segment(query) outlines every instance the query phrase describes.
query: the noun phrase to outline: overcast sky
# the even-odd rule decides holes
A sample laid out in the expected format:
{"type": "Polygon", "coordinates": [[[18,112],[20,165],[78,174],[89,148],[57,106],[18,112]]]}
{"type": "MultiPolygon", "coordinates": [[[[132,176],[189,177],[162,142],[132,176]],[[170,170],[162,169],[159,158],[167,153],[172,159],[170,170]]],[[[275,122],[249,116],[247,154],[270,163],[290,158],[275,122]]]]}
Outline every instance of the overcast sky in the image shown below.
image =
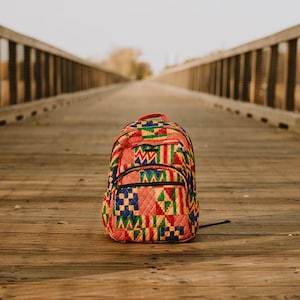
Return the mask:
{"type": "Polygon", "coordinates": [[[105,59],[109,53],[117,48],[132,47],[140,49],[143,54],[140,59],[149,62],[155,72],[161,71],[168,61],[180,63],[189,58],[200,57],[217,50],[228,49],[282,30],[300,23],[300,0],[47,0],[0,0],[0,25],[41,40],[83,58],[96,58],[100,60],[105,59]]]}

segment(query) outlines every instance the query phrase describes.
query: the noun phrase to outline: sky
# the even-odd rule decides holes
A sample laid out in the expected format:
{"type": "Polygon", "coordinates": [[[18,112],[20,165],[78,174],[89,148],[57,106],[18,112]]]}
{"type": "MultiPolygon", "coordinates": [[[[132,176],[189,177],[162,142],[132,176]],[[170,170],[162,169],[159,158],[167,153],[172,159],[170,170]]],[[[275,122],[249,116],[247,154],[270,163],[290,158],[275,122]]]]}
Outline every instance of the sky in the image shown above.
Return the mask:
{"type": "Polygon", "coordinates": [[[269,35],[296,25],[300,24],[300,0],[47,0],[0,0],[0,25],[40,40],[84,59],[104,60],[113,51],[119,48],[129,47],[139,49],[142,53],[139,60],[148,62],[156,75],[168,64],[181,63],[188,59],[201,57],[218,50],[226,50],[269,35]]]}

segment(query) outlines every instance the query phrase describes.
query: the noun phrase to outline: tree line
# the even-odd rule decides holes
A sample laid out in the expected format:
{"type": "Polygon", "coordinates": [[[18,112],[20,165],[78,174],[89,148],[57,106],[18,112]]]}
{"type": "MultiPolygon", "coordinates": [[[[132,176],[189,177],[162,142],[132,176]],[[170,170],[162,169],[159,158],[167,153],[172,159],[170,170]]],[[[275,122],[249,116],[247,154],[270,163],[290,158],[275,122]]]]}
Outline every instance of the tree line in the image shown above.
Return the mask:
{"type": "Polygon", "coordinates": [[[128,48],[119,48],[112,51],[105,60],[95,63],[100,67],[113,71],[120,74],[133,80],[141,80],[146,78],[152,75],[152,70],[149,62],[139,61],[139,57],[143,54],[139,49],[132,48],[128,48]]]}

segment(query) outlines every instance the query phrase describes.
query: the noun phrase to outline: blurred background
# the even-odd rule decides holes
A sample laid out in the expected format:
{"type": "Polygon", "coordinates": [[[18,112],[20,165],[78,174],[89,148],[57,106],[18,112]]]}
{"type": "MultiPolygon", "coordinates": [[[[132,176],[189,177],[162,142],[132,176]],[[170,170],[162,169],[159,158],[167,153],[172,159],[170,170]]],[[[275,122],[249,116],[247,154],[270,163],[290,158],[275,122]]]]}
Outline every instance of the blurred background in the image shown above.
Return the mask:
{"type": "Polygon", "coordinates": [[[141,79],[153,74],[157,74],[166,68],[192,60],[215,52],[222,51],[285,29],[300,22],[300,0],[253,0],[249,1],[233,0],[103,0],[53,0],[49,1],[31,0],[0,0],[0,25],[40,40],[111,70],[133,79],[141,79]]]}

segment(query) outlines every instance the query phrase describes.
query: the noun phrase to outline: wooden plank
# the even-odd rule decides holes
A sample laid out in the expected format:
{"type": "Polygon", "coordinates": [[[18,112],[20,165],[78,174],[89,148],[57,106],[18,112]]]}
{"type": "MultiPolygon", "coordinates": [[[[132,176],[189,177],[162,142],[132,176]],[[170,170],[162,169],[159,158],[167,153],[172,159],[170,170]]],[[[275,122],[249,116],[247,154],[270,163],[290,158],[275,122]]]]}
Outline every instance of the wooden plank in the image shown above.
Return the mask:
{"type": "Polygon", "coordinates": [[[125,299],[152,299],[156,297],[163,299],[185,298],[222,299],[236,297],[240,299],[258,298],[263,299],[297,299],[300,294],[300,161],[299,156],[300,150],[299,135],[273,127],[230,113],[206,106],[187,93],[177,93],[178,90],[144,82],[130,84],[119,90],[112,90],[98,96],[11,125],[0,127],[0,257],[0,298],[35,299],[83,299],[87,298],[104,299],[120,298],[125,299]],[[122,244],[113,242],[104,232],[99,213],[103,194],[106,186],[108,161],[114,137],[124,125],[142,115],[154,111],[163,111],[173,120],[182,125],[190,134],[195,148],[198,196],[201,206],[201,224],[230,219],[232,223],[200,229],[194,242],[174,245],[156,244],[122,244]]]}

